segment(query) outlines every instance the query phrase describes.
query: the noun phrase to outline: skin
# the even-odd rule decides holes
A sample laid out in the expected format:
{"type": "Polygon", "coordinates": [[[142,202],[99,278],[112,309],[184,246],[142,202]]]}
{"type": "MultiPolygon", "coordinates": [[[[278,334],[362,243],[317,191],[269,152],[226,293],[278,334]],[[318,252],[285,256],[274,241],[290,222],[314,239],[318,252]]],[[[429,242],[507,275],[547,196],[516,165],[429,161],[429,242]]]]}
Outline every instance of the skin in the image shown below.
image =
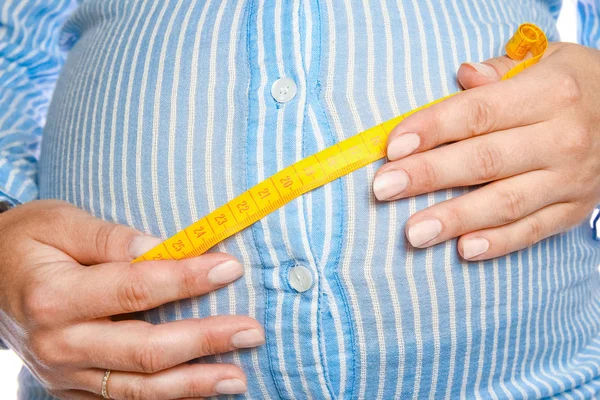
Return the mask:
{"type": "Polygon", "coordinates": [[[222,287],[243,275],[243,266],[227,254],[213,253],[186,260],[146,262],[131,265],[131,260],[158,244],[159,240],[142,234],[130,228],[102,221],[66,203],[55,201],[37,201],[20,206],[0,215],[0,277],[0,336],[21,358],[32,372],[55,396],[65,399],[100,399],[102,381],[105,369],[113,370],[108,383],[108,394],[115,399],[156,399],[195,398],[245,392],[247,379],[241,369],[232,365],[185,364],[189,360],[208,355],[227,352],[239,348],[255,347],[264,343],[264,331],[256,320],[241,316],[224,316],[185,320],[156,325],[127,318],[127,314],[150,309],[175,300],[200,296],[222,287]]]}
{"type": "Polygon", "coordinates": [[[551,43],[548,52],[540,63],[505,81],[499,79],[518,63],[506,57],[495,58],[480,64],[463,64],[458,71],[458,80],[467,90],[447,100],[415,114],[400,123],[391,133],[388,140],[388,162],[377,172],[373,189],[379,200],[392,201],[442,189],[486,184],[480,188],[464,195],[432,206],[413,215],[406,223],[406,236],[414,247],[424,248],[458,237],[458,251],[463,258],[470,260],[483,260],[501,256],[530,246],[543,239],[571,228],[585,220],[600,201],[600,51],[575,44],[551,43]]]}

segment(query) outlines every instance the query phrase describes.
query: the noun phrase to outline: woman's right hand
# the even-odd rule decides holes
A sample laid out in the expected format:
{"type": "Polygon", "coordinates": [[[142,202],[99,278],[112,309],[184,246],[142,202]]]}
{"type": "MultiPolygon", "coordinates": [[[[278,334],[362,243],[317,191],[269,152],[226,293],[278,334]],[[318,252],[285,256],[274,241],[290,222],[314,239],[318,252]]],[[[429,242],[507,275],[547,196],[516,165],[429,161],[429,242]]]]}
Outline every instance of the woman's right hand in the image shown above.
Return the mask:
{"type": "Polygon", "coordinates": [[[19,206],[0,215],[0,338],[18,353],[30,370],[51,393],[59,398],[98,399],[105,370],[112,370],[108,384],[108,394],[115,399],[176,399],[240,393],[246,391],[246,377],[238,367],[232,365],[185,364],[192,359],[242,348],[255,347],[264,343],[264,331],[256,320],[240,316],[224,316],[184,320],[155,325],[146,322],[112,317],[150,309],[172,301],[202,295],[220,288],[243,275],[243,266],[229,255],[216,253],[179,261],[162,261],[131,264],[131,260],[158,244],[158,239],[144,235],[130,228],[102,221],[66,203],[55,201],[38,201],[19,206]]]}

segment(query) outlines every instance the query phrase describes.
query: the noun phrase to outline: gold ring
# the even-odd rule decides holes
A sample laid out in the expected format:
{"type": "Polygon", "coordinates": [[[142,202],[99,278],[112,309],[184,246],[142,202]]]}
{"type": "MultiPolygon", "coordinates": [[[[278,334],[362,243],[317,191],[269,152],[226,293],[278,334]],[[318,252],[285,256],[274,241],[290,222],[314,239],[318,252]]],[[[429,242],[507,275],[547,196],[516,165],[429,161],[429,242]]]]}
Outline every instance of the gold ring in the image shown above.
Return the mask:
{"type": "Polygon", "coordinates": [[[101,392],[104,399],[110,399],[107,388],[108,384],[108,382],[111,372],[111,370],[107,369],[104,374],[101,387],[101,392]]]}

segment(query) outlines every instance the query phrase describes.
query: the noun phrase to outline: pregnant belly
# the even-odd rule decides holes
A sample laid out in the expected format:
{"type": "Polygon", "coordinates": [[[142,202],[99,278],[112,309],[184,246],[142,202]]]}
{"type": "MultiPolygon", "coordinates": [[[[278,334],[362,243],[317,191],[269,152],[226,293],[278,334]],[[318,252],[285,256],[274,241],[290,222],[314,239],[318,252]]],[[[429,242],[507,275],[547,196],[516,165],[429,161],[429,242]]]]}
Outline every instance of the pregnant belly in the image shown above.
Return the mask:
{"type": "MultiPolygon", "coordinates": [[[[438,192],[389,204],[376,203],[370,190],[376,163],[309,193],[212,249],[233,254],[246,265],[245,278],[211,295],[166,305],[143,315],[153,323],[219,314],[246,314],[258,319],[265,327],[268,343],[260,349],[221,355],[215,361],[239,363],[248,374],[250,398],[306,397],[298,393],[310,393],[314,398],[419,397],[445,393],[451,397],[547,395],[595,378],[599,359],[592,349],[598,334],[598,251],[585,225],[498,260],[468,264],[459,259],[454,241],[426,250],[413,250],[404,240],[404,221],[418,210],[461,194],[463,189],[438,192]]],[[[146,31],[131,35],[130,14],[118,14],[88,29],[72,50],[54,95],[44,136],[39,182],[41,197],[65,199],[100,217],[162,237],[170,236],[248,188],[291,163],[378,122],[368,97],[370,80],[355,79],[355,88],[349,91],[347,62],[335,62],[331,73],[317,64],[298,81],[298,97],[283,106],[274,102],[269,89],[279,72],[261,67],[259,44],[240,33],[236,40],[228,30],[222,41],[213,42],[207,26],[215,27],[217,13],[209,14],[202,28],[199,14],[192,10],[189,25],[205,29],[200,37],[192,30],[173,33],[185,37],[180,41],[152,33],[152,19],[146,31]]],[[[390,77],[384,69],[378,77],[381,88],[375,95],[381,119],[391,118],[399,110],[406,110],[430,100],[425,93],[407,96],[405,70],[390,77]]],[[[435,98],[457,89],[450,79],[432,87],[419,69],[409,77],[415,86],[428,87],[435,98]]],[[[356,66],[369,64],[368,50],[361,41],[356,48],[356,66]]],[[[395,40],[396,68],[404,68],[405,42],[395,40]]],[[[347,40],[337,40],[323,59],[346,52],[347,40]]],[[[481,48],[501,46],[499,35],[492,35],[481,48]]],[[[513,27],[499,23],[490,27],[508,35],[513,27]]],[[[453,64],[438,60],[449,77],[453,74],[453,64]]],[[[386,55],[384,36],[374,51],[386,55]]],[[[424,57],[415,37],[412,53],[424,57]]],[[[345,37],[346,28],[338,27],[337,39],[345,37]]],[[[259,34],[250,20],[249,35],[259,34]]],[[[471,57],[462,46],[460,60],[471,57]]]]}

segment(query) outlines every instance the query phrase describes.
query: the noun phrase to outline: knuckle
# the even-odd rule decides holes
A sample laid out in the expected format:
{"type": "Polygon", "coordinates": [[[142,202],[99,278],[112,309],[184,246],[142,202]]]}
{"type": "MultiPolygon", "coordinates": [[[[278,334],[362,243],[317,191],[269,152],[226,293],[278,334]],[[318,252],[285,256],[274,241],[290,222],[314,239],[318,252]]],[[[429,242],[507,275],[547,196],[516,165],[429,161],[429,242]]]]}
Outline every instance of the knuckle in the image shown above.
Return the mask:
{"type": "Polygon", "coordinates": [[[72,215],[73,209],[74,207],[65,203],[60,202],[46,209],[39,210],[43,216],[46,216],[50,221],[54,222],[61,223],[68,220],[72,215]]]}
{"type": "Polygon", "coordinates": [[[592,132],[588,128],[581,126],[576,126],[571,129],[566,145],[567,149],[566,150],[579,161],[585,158],[593,151],[594,143],[594,138],[592,132]]]}
{"type": "MultiPolygon", "coordinates": [[[[437,172],[435,168],[431,162],[423,158],[416,169],[416,177],[415,181],[419,182],[420,187],[422,192],[430,192],[436,190],[437,182],[437,172]]],[[[410,172],[408,176],[413,176],[410,172]]]]}
{"type": "Polygon", "coordinates": [[[130,380],[126,385],[123,390],[123,400],[147,400],[153,398],[150,390],[146,390],[146,386],[142,378],[130,380]]]}
{"type": "Polygon", "coordinates": [[[483,182],[496,179],[500,174],[503,169],[503,159],[500,150],[493,146],[488,145],[484,143],[480,143],[475,146],[474,152],[472,154],[472,165],[473,171],[477,179],[481,182],[483,182]]]}
{"type": "Polygon", "coordinates": [[[134,367],[139,371],[145,373],[154,373],[162,370],[164,355],[160,348],[147,341],[136,348],[133,353],[133,359],[134,367]]]}
{"type": "Polygon", "coordinates": [[[531,217],[526,219],[527,231],[527,236],[525,240],[525,247],[531,246],[543,239],[543,226],[538,218],[531,217]]]}
{"type": "Polygon", "coordinates": [[[518,219],[523,215],[524,209],[524,196],[517,191],[512,189],[506,190],[502,193],[501,192],[500,201],[501,207],[497,208],[501,211],[500,216],[500,220],[501,224],[505,224],[514,221],[518,219]]]}
{"type": "Polygon", "coordinates": [[[202,356],[218,354],[220,349],[219,341],[221,341],[224,339],[212,334],[208,331],[204,331],[201,338],[200,343],[200,352],[202,356]]]}
{"type": "Polygon", "coordinates": [[[53,296],[50,289],[45,285],[34,278],[26,286],[23,291],[22,307],[24,315],[37,327],[44,326],[51,326],[55,320],[56,315],[60,312],[60,306],[57,302],[57,296],[53,296]]]}
{"type": "Polygon", "coordinates": [[[181,277],[181,291],[184,298],[190,298],[194,297],[198,295],[198,274],[192,271],[191,269],[184,267],[181,271],[182,276],[181,277]]]}
{"type": "Polygon", "coordinates": [[[199,397],[206,396],[209,391],[207,388],[207,384],[205,381],[196,379],[191,379],[185,383],[184,393],[191,398],[195,398],[199,397]]]}
{"type": "Polygon", "coordinates": [[[117,293],[117,299],[121,308],[125,312],[131,312],[142,311],[151,308],[152,291],[145,279],[141,275],[136,268],[131,268],[131,271],[123,283],[121,284],[117,293]]]}
{"type": "Polygon", "coordinates": [[[576,78],[575,78],[569,73],[563,73],[557,78],[558,85],[556,86],[559,98],[566,104],[571,105],[578,103],[582,95],[580,86],[576,78]]]}
{"type": "Polygon", "coordinates": [[[66,358],[66,354],[61,347],[56,341],[51,339],[49,335],[35,333],[27,340],[27,348],[41,365],[53,370],[59,367],[65,366],[69,363],[66,358]]]}
{"type": "Polygon", "coordinates": [[[430,143],[432,147],[441,143],[442,141],[440,135],[441,135],[440,130],[443,125],[441,117],[439,113],[433,111],[435,110],[429,108],[427,118],[424,118],[424,129],[425,135],[422,135],[422,139],[426,140],[430,143]]]}
{"type": "Polygon", "coordinates": [[[482,98],[474,98],[466,100],[467,118],[467,127],[469,131],[468,133],[470,137],[489,132],[493,129],[492,114],[494,107],[489,100],[482,98]]]}
{"type": "Polygon", "coordinates": [[[116,236],[120,227],[119,225],[113,224],[107,224],[100,227],[97,232],[95,241],[96,249],[98,254],[109,254],[112,247],[112,238],[116,236]]]}
{"type": "Polygon", "coordinates": [[[459,235],[465,232],[467,232],[468,228],[468,223],[469,217],[465,214],[464,210],[458,207],[451,207],[445,212],[447,213],[446,217],[448,221],[452,221],[451,225],[454,231],[459,235]]]}

